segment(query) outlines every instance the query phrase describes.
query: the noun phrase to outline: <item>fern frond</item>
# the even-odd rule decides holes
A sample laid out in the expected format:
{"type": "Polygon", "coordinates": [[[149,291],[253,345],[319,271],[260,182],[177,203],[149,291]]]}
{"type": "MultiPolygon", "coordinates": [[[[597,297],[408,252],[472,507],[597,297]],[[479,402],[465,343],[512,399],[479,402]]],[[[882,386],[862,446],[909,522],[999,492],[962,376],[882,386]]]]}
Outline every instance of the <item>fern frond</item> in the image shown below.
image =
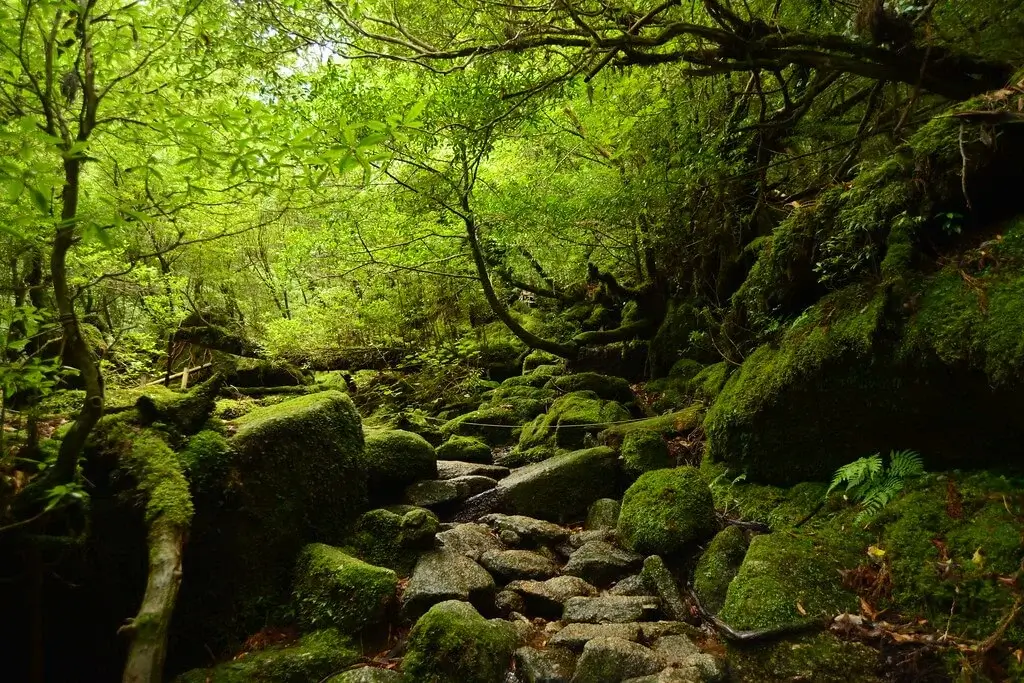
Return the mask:
{"type": "Polygon", "coordinates": [[[918,452],[910,450],[903,450],[890,452],[888,473],[904,478],[920,475],[924,473],[923,460],[918,452]]]}
{"type": "Polygon", "coordinates": [[[883,463],[880,455],[876,454],[871,456],[861,458],[841,467],[837,470],[829,488],[826,492],[826,496],[841,484],[846,481],[846,492],[852,490],[877,476],[883,470],[883,463]]]}

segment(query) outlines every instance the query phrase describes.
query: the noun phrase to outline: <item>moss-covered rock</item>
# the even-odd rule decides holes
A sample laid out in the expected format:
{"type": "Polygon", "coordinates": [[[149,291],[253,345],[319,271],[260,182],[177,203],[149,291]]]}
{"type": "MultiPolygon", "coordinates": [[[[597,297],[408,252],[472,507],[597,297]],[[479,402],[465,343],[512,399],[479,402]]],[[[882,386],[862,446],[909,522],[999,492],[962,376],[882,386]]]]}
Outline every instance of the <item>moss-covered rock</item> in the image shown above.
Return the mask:
{"type": "Polygon", "coordinates": [[[239,387],[278,387],[306,385],[312,383],[312,377],[287,361],[247,358],[240,358],[234,368],[226,374],[225,378],[228,384],[239,387]]]}
{"type": "Polygon", "coordinates": [[[599,447],[560,454],[541,462],[520,468],[498,483],[498,492],[504,506],[512,513],[553,521],[567,521],[584,518],[589,507],[596,500],[615,496],[618,488],[619,470],[616,452],[609,448],[599,447]]]}
{"type": "Polygon", "coordinates": [[[591,372],[583,372],[557,377],[550,382],[552,387],[563,393],[569,393],[581,391],[592,391],[601,399],[626,404],[631,403],[634,398],[630,385],[625,379],[591,372]]]}
{"type": "Polygon", "coordinates": [[[532,422],[525,426],[520,437],[518,448],[524,450],[546,444],[553,444],[563,448],[577,448],[583,444],[587,434],[595,435],[610,423],[626,420],[630,417],[629,412],[617,402],[602,400],[592,391],[580,391],[567,394],[555,400],[546,414],[539,416],[532,422]]]}
{"type": "Polygon", "coordinates": [[[746,552],[748,544],[744,532],[737,526],[728,526],[714,537],[701,556],[694,573],[693,587],[705,608],[714,613],[719,611],[724,605],[729,584],[738,573],[746,552]]]}
{"type": "Polygon", "coordinates": [[[642,554],[674,556],[692,544],[714,533],[716,526],[712,494],[696,469],[691,466],[653,471],[643,474],[627,490],[623,498],[618,527],[620,534],[629,547],[642,554]]]}
{"type": "Polygon", "coordinates": [[[876,683],[885,680],[874,673],[880,668],[879,651],[861,643],[841,640],[828,632],[795,639],[788,639],[755,647],[729,647],[728,652],[731,680],[744,683],[761,683],[765,681],[812,681],[826,683],[876,683]]]}
{"type": "Polygon", "coordinates": [[[629,475],[636,477],[648,471],[669,468],[675,465],[670,455],[666,441],[659,432],[646,430],[634,430],[626,433],[623,439],[621,449],[621,455],[623,459],[623,469],[629,475]]]}
{"type": "Polygon", "coordinates": [[[728,378],[733,366],[725,361],[721,361],[703,368],[688,381],[689,393],[695,398],[710,404],[718,397],[728,378]]]}
{"type": "Polygon", "coordinates": [[[562,363],[563,360],[554,355],[541,350],[533,350],[523,359],[522,373],[527,374],[540,366],[547,365],[557,365],[562,363]]]}
{"type": "Polygon", "coordinates": [[[500,407],[494,408],[487,407],[461,415],[449,421],[442,426],[441,433],[446,439],[456,435],[477,437],[492,446],[500,446],[515,442],[519,436],[519,428],[522,423],[515,411],[509,408],[500,407]]]}
{"type": "Polygon", "coordinates": [[[210,481],[223,477],[230,461],[230,449],[227,439],[220,432],[212,430],[203,430],[189,438],[185,447],[181,452],[179,457],[188,474],[190,480],[195,487],[202,488],[210,481]]]}
{"type": "Polygon", "coordinates": [[[366,432],[365,439],[364,461],[367,469],[370,496],[399,498],[405,486],[423,480],[435,479],[437,475],[436,456],[434,448],[420,435],[401,430],[375,430],[366,432]]]}
{"type": "Polygon", "coordinates": [[[363,434],[358,414],[347,396],[338,392],[320,392],[255,410],[230,425],[234,432],[223,461],[194,493],[196,513],[183,562],[190,578],[183,582],[175,619],[175,647],[186,659],[189,653],[198,658],[210,649],[217,653],[235,650],[244,638],[289,610],[294,562],[301,548],[312,540],[338,545],[344,541],[359,512],[366,507],[366,471],[362,460],[363,434]]]}
{"type": "Polygon", "coordinates": [[[681,410],[656,417],[627,423],[610,426],[599,433],[599,442],[619,449],[624,438],[628,433],[636,431],[650,431],[658,433],[667,439],[676,436],[688,434],[701,425],[704,418],[704,411],[700,405],[694,405],[681,410]]]}
{"type": "Polygon", "coordinates": [[[355,530],[348,542],[362,559],[372,564],[390,568],[402,576],[408,576],[414,567],[419,553],[430,549],[434,543],[434,538],[439,529],[439,520],[435,514],[425,509],[411,506],[396,506],[391,508],[370,510],[362,515],[357,522],[355,530]]]}
{"type": "Polygon", "coordinates": [[[548,444],[543,444],[523,450],[516,448],[503,452],[496,457],[496,464],[506,467],[513,468],[542,462],[560,453],[567,452],[548,444]]]}
{"type": "Polygon", "coordinates": [[[407,677],[419,683],[449,683],[453,681],[468,683],[496,683],[503,680],[519,641],[510,622],[498,620],[486,621],[469,603],[458,601],[446,601],[433,606],[416,623],[409,635],[407,654],[403,662],[403,670],[407,677]]]}
{"type": "Polygon", "coordinates": [[[492,460],[491,448],[481,440],[475,438],[455,435],[451,437],[437,448],[436,455],[438,460],[449,460],[485,464],[490,464],[492,460]]]}
{"type": "Polygon", "coordinates": [[[754,537],[737,575],[729,585],[726,600],[719,616],[732,627],[738,629],[773,629],[857,609],[856,597],[843,589],[839,572],[841,565],[833,554],[816,547],[810,538],[779,533],[754,537]]]}
{"type": "Polygon", "coordinates": [[[365,628],[383,621],[395,600],[397,587],[397,577],[394,571],[368,564],[334,547],[314,542],[304,547],[297,558],[295,573],[294,595],[300,624],[306,629],[335,628],[343,634],[358,634],[365,628]]]}
{"type": "Polygon", "coordinates": [[[275,647],[248,653],[211,669],[195,669],[175,678],[173,683],[307,683],[320,680],[358,661],[359,653],[349,640],[334,630],[328,629],[306,634],[296,644],[282,647],[275,647]]]}

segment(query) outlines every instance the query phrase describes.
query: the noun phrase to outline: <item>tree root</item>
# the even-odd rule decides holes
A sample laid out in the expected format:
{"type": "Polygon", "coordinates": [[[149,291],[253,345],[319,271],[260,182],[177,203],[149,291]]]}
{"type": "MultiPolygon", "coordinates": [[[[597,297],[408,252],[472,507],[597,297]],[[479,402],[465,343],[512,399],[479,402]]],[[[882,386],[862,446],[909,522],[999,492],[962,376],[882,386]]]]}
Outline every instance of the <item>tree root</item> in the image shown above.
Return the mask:
{"type": "Polygon", "coordinates": [[[804,633],[822,630],[827,626],[826,622],[819,620],[811,620],[789,624],[774,628],[757,630],[736,630],[704,608],[694,590],[690,588],[688,593],[695,609],[703,621],[711,626],[724,640],[739,644],[746,644],[766,642],[804,633]]]}

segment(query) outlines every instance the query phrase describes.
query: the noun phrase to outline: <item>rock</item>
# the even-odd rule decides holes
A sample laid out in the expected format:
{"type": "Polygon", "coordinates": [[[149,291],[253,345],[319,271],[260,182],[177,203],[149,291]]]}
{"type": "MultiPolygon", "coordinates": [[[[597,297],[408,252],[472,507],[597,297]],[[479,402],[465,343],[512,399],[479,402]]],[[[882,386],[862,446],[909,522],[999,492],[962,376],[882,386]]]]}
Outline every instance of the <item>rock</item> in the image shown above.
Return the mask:
{"type": "Polygon", "coordinates": [[[717,613],[724,605],[729,584],[738,573],[747,550],[747,541],[744,532],[737,526],[728,526],[714,537],[700,558],[694,573],[693,587],[704,608],[713,613],[717,613]]]}
{"type": "Polygon", "coordinates": [[[409,634],[407,651],[402,667],[407,678],[418,683],[449,683],[456,680],[462,683],[495,683],[502,680],[519,640],[512,625],[502,620],[485,620],[468,602],[446,601],[435,605],[418,620],[409,634]]]}
{"type": "Polygon", "coordinates": [[[651,594],[651,589],[646,584],[641,575],[637,574],[626,577],[614,585],[608,592],[611,595],[638,596],[651,594]]]}
{"type": "Polygon", "coordinates": [[[769,642],[755,648],[727,646],[729,680],[744,681],[812,681],[816,683],[879,683],[890,679],[879,676],[879,651],[861,642],[843,640],[828,632],[824,632],[797,638],[791,637],[773,643],[769,642]]]}
{"type": "Polygon", "coordinates": [[[253,652],[210,669],[194,669],[175,678],[173,683],[236,683],[240,681],[271,681],[285,683],[302,683],[321,680],[359,660],[359,652],[349,640],[334,630],[328,629],[313,632],[303,636],[296,644],[286,647],[273,647],[253,652]]]}
{"type": "Polygon", "coordinates": [[[675,579],[669,571],[660,557],[653,554],[644,560],[641,577],[645,584],[653,589],[656,595],[660,598],[663,612],[673,620],[682,621],[689,615],[681,596],[675,579]]]}
{"type": "Polygon", "coordinates": [[[641,627],[636,623],[610,623],[604,624],[570,623],[553,635],[548,642],[549,646],[556,646],[575,651],[582,651],[586,643],[595,638],[614,637],[630,641],[638,641],[641,636],[641,627]]]}
{"type": "Polygon", "coordinates": [[[367,508],[366,471],[362,458],[363,438],[360,417],[349,397],[335,390],[290,399],[275,405],[255,409],[232,423],[235,431],[222,458],[202,481],[202,488],[193,496],[195,508],[184,561],[189,578],[183,582],[175,610],[175,647],[199,659],[209,646],[217,651],[230,647],[236,639],[259,630],[266,624],[266,610],[284,609],[291,601],[290,589],[296,558],[303,546],[316,540],[338,546],[344,542],[359,514],[367,508]]]}
{"type": "Polygon", "coordinates": [[[468,475],[454,478],[447,480],[459,487],[460,498],[469,498],[477,495],[496,487],[498,482],[494,479],[486,476],[474,475],[468,475]]]}
{"type": "Polygon", "coordinates": [[[465,556],[477,562],[484,552],[491,550],[502,550],[502,544],[494,536],[487,527],[481,524],[469,523],[455,525],[452,529],[438,533],[436,537],[443,549],[465,556]]]}
{"type": "Polygon", "coordinates": [[[522,579],[547,579],[557,574],[558,568],[548,558],[533,552],[525,550],[492,550],[484,553],[481,557],[480,562],[488,571],[506,581],[510,581],[522,579]]]}
{"type": "Polygon", "coordinates": [[[564,573],[580,577],[598,586],[606,586],[636,570],[641,562],[641,557],[602,541],[590,541],[571,554],[568,562],[563,569],[564,573]]]}
{"type": "Polygon", "coordinates": [[[652,648],[662,659],[666,666],[672,666],[679,667],[684,665],[688,659],[701,653],[699,649],[686,635],[670,635],[659,638],[652,648]]]}
{"type": "Polygon", "coordinates": [[[401,576],[408,576],[414,566],[419,554],[431,548],[440,524],[435,514],[425,509],[411,506],[396,506],[391,508],[371,510],[363,514],[357,522],[355,530],[347,542],[365,562],[394,570],[401,576]]]}
{"type": "Polygon", "coordinates": [[[420,435],[400,430],[383,430],[381,431],[368,431],[365,438],[364,459],[367,465],[371,497],[386,498],[392,496],[403,487],[421,480],[434,479],[437,475],[435,449],[420,435]]]}
{"type": "Polygon", "coordinates": [[[593,391],[576,391],[560,397],[553,402],[547,412],[523,427],[517,450],[525,451],[538,446],[546,445],[569,449],[582,447],[588,435],[595,436],[605,425],[630,419],[630,413],[619,403],[600,399],[593,391]]]}
{"type": "Polygon", "coordinates": [[[833,557],[816,549],[811,539],[786,533],[773,533],[755,537],[751,542],[738,574],[729,585],[725,603],[719,615],[721,619],[737,630],[770,629],[819,618],[823,615],[833,616],[844,611],[855,612],[857,604],[856,597],[842,589],[838,564],[833,557]]]}
{"type": "Polygon", "coordinates": [[[428,480],[415,483],[405,489],[405,499],[409,504],[424,507],[435,507],[457,502],[471,497],[493,488],[497,485],[497,481],[488,477],[480,476],[462,476],[446,480],[428,480]]]}
{"type": "Polygon", "coordinates": [[[707,683],[720,680],[724,677],[724,666],[712,655],[701,651],[688,636],[679,634],[661,637],[654,643],[653,650],[670,669],[663,671],[661,680],[673,682],[682,681],[697,683],[707,683]],[[667,672],[673,675],[670,677],[666,676],[667,672]]]}
{"type": "Polygon", "coordinates": [[[591,505],[586,518],[585,529],[588,531],[611,530],[616,530],[620,507],[620,503],[616,500],[611,498],[603,498],[597,500],[591,505]]]}
{"type": "Polygon", "coordinates": [[[448,461],[459,461],[473,463],[488,464],[492,462],[492,455],[490,446],[477,438],[456,435],[451,437],[437,448],[436,453],[438,459],[448,461]]]}
{"type": "Polygon", "coordinates": [[[646,647],[624,639],[609,637],[591,639],[586,645],[578,661],[572,683],[606,683],[651,674],[659,671],[663,666],[658,656],[646,647]]]}
{"type": "Polygon", "coordinates": [[[542,520],[520,515],[492,514],[483,517],[479,520],[498,532],[507,531],[513,532],[530,545],[537,546],[555,544],[566,540],[569,536],[568,530],[556,524],[542,520]]]}
{"type": "Polygon", "coordinates": [[[496,480],[508,476],[510,472],[508,468],[495,465],[449,460],[437,460],[437,479],[448,480],[466,476],[485,476],[496,480]]]}
{"type": "Polygon", "coordinates": [[[699,628],[683,622],[671,621],[653,621],[651,622],[642,622],[638,624],[640,628],[642,641],[652,643],[664,637],[669,636],[682,635],[692,639],[700,638],[706,635],[699,628]]]}
{"type": "Polygon", "coordinates": [[[657,612],[659,605],[658,598],[651,596],[606,596],[596,597],[573,597],[566,601],[563,620],[569,622],[600,623],[621,623],[642,621],[651,617],[657,612]]]}
{"type": "Polygon", "coordinates": [[[585,391],[592,391],[601,399],[627,404],[634,400],[634,396],[627,379],[590,372],[582,372],[558,377],[551,381],[551,385],[560,392],[567,394],[572,392],[585,391]]]}
{"type": "Polygon", "coordinates": [[[522,613],[526,612],[524,598],[518,593],[511,590],[502,590],[497,593],[495,597],[495,608],[500,615],[506,617],[513,613],[522,613]]]}
{"type": "MultiPolygon", "coordinates": [[[[677,668],[673,667],[667,668],[656,674],[627,679],[622,683],[707,683],[720,680],[721,670],[713,677],[709,677],[701,670],[690,666],[683,668],[677,668]]],[[[714,658],[706,654],[699,656],[714,663],[714,658]]]]}
{"type": "Polygon", "coordinates": [[[516,668],[526,683],[570,683],[575,670],[577,656],[570,651],[553,647],[542,650],[531,647],[521,647],[514,653],[516,668]]]}
{"type": "Polygon", "coordinates": [[[618,528],[620,535],[629,547],[641,553],[671,556],[679,553],[692,544],[714,533],[716,526],[715,510],[710,489],[695,468],[689,466],[648,472],[640,476],[624,495],[618,528]]]}
{"type": "Polygon", "coordinates": [[[624,471],[633,478],[649,471],[670,468],[675,465],[674,459],[670,456],[667,443],[659,432],[648,430],[634,430],[626,433],[623,439],[621,450],[624,471]]]}
{"type": "Polygon", "coordinates": [[[453,520],[459,522],[468,522],[475,521],[485,515],[493,513],[500,509],[502,500],[500,491],[495,488],[470,497],[465,500],[452,515],[453,520]]]}
{"type": "Polygon", "coordinates": [[[598,593],[597,589],[582,579],[572,576],[559,576],[543,581],[514,581],[506,586],[507,590],[515,591],[522,596],[526,609],[518,610],[528,615],[554,619],[560,618],[564,610],[564,604],[572,597],[595,597],[598,593]]]}
{"type": "Polygon", "coordinates": [[[410,616],[417,616],[423,613],[433,605],[448,600],[467,600],[480,605],[486,605],[495,592],[495,584],[491,575],[477,563],[466,557],[448,550],[440,550],[428,553],[421,557],[417,564],[403,596],[403,611],[410,616]]]}
{"type": "Polygon", "coordinates": [[[522,538],[515,532],[509,529],[502,529],[498,535],[499,539],[505,544],[509,546],[519,546],[522,542],[522,538]]]}
{"type": "Polygon", "coordinates": [[[441,434],[449,437],[460,436],[471,436],[476,437],[490,446],[499,446],[514,443],[518,430],[514,428],[523,423],[514,409],[501,407],[487,408],[482,407],[478,410],[461,415],[445,423],[441,428],[441,434]]]}
{"type": "Polygon", "coordinates": [[[299,623],[304,629],[335,628],[345,635],[357,633],[366,627],[384,620],[389,606],[395,598],[397,587],[397,577],[394,571],[368,564],[345,553],[339,549],[323,544],[310,544],[303,548],[296,563],[294,593],[299,623]]]}
{"type": "Polygon", "coordinates": [[[503,504],[510,512],[555,521],[564,521],[583,517],[591,503],[599,498],[608,497],[615,493],[618,474],[618,462],[614,451],[604,446],[557,455],[543,462],[521,468],[499,482],[498,489],[502,492],[503,504]]]}
{"type": "MultiPolygon", "coordinates": [[[[587,530],[571,533],[568,544],[570,551],[578,549],[588,542],[595,541],[600,541],[608,543],[615,543],[618,537],[617,529],[602,529],[598,530],[587,530]]],[[[571,551],[567,554],[571,555],[571,551]]]]}
{"type": "Polygon", "coordinates": [[[324,683],[401,683],[405,680],[403,675],[397,671],[375,667],[367,667],[351,670],[330,678],[324,683]]]}

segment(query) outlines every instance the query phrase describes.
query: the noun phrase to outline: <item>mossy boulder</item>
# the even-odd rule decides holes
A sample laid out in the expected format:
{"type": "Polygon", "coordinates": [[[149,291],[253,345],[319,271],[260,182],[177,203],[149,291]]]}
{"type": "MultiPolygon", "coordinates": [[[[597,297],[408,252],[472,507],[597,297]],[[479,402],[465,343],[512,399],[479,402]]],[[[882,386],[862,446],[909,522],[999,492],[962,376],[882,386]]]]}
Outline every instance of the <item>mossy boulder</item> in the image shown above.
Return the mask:
{"type": "Polygon", "coordinates": [[[821,633],[795,639],[789,638],[755,647],[732,646],[727,649],[731,679],[741,683],[761,683],[765,681],[810,681],[825,683],[879,683],[885,679],[875,673],[883,667],[877,650],[859,642],[842,640],[829,633],[821,633]]]}
{"type": "Polygon", "coordinates": [[[677,436],[688,434],[700,426],[704,418],[704,411],[700,405],[693,405],[684,409],[659,416],[622,424],[613,425],[601,431],[598,436],[599,442],[620,449],[623,440],[627,434],[637,431],[649,431],[658,433],[667,439],[677,436]]]}
{"type": "Polygon", "coordinates": [[[303,548],[296,562],[294,596],[300,625],[305,629],[334,628],[345,634],[356,634],[368,627],[383,622],[395,600],[398,580],[394,571],[369,564],[347,554],[338,548],[315,542],[303,548]]]}
{"type": "Polygon", "coordinates": [[[597,394],[591,391],[579,391],[567,394],[555,400],[546,414],[538,416],[535,420],[524,427],[518,445],[519,450],[526,450],[539,445],[552,444],[562,448],[577,448],[583,444],[588,434],[595,435],[609,424],[630,419],[630,413],[617,402],[600,399],[597,394]]]}
{"type": "Polygon", "coordinates": [[[554,355],[538,349],[530,352],[523,360],[522,371],[525,375],[540,366],[547,365],[555,365],[559,364],[563,361],[554,355]]]}
{"type": "Polygon", "coordinates": [[[190,437],[179,455],[182,466],[186,469],[189,479],[193,486],[202,488],[209,482],[224,476],[230,460],[230,449],[227,438],[216,430],[203,430],[190,437]]]}
{"type": "Polygon", "coordinates": [[[500,407],[494,408],[482,407],[479,409],[459,416],[445,423],[441,429],[442,437],[449,438],[456,436],[469,436],[478,438],[491,446],[500,446],[515,442],[519,437],[519,433],[522,422],[515,411],[509,408],[500,407]]]}
{"type": "Polygon", "coordinates": [[[366,432],[365,441],[364,460],[367,468],[369,489],[372,497],[390,498],[399,498],[404,487],[417,481],[433,479],[437,476],[436,458],[435,450],[422,436],[403,430],[374,430],[366,432]]]}
{"type": "Polygon", "coordinates": [[[287,361],[247,358],[240,358],[234,368],[227,372],[225,378],[229,385],[246,388],[257,387],[276,387],[308,385],[312,383],[312,377],[287,361]]]}
{"type": "Polygon", "coordinates": [[[390,568],[402,576],[409,576],[420,553],[430,549],[434,543],[434,538],[439,529],[439,520],[435,514],[426,509],[410,506],[396,506],[391,508],[370,510],[361,516],[348,543],[362,559],[371,564],[390,568]]]}
{"type": "Polygon", "coordinates": [[[492,454],[490,446],[477,438],[454,435],[437,448],[436,453],[437,459],[487,464],[492,463],[492,454]]]}
{"type": "Polygon", "coordinates": [[[618,491],[619,469],[617,456],[614,449],[599,447],[560,454],[541,462],[520,468],[498,483],[498,494],[504,507],[511,513],[552,521],[562,522],[584,518],[590,505],[598,499],[614,497],[618,491]]]}
{"type": "Polygon", "coordinates": [[[497,683],[503,680],[506,672],[510,667],[512,655],[519,642],[512,624],[501,620],[486,620],[469,603],[452,600],[434,605],[417,621],[409,635],[407,653],[403,662],[403,671],[408,678],[419,683],[449,683],[456,680],[465,683],[497,683]]]}
{"type": "Polygon", "coordinates": [[[715,513],[711,491],[693,466],[651,471],[643,474],[628,488],[623,497],[618,526],[619,533],[628,546],[640,554],[673,556],[714,533],[716,526],[715,513]]]}
{"type": "Polygon", "coordinates": [[[548,444],[543,444],[523,450],[516,448],[506,451],[497,456],[496,463],[505,467],[513,468],[541,462],[565,451],[548,444]]]}
{"type": "Polygon", "coordinates": [[[321,680],[359,660],[359,652],[350,641],[335,630],[327,629],[306,634],[294,645],[272,647],[248,653],[211,669],[196,669],[174,678],[174,683],[307,683],[321,680]]]}
{"type": "Polygon", "coordinates": [[[737,526],[728,526],[714,537],[700,558],[694,572],[693,587],[703,606],[712,613],[717,613],[724,605],[729,584],[738,573],[746,553],[748,544],[744,532],[737,526]]]}
{"type": "Polygon", "coordinates": [[[569,393],[581,391],[592,391],[601,399],[626,404],[630,403],[635,399],[629,384],[625,379],[591,372],[569,374],[553,379],[549,385],[563,393],[569,393]]]}
{"type": "Polygon", "coordinates": [[[337,392],[320,392],[254,410],[230,425],[229,449],[216,463],[193,495],[196,512],[183,562],[191,578],[183,582],[175,617],[175,646],[184,659],[212,650],[217,653],[235,650],[243,639],[289,609],[294,562],[302,546],[315,540],[338,545],[346,538],[359,512],[366,507],[366,469],[362,458],[363,434],[359,416],[348,396],[337,392]]]}
{"type": "Polygon", "coordinates": [[[817,547],[810,538],[783,533],[774,533],[755,537],[751,542],[738,574],[729,585],[725,603],[718,616],[735,629],[774,629],[857,609],[856,597],[843,589],[839,571],[842,567],[834,554],[817,547]]]}
{"type": "Polygon", "coordinates": [[[728,378],[733,366],[725,361],[721,361],[703,368],[687,382],[689,391],[692,397],[710,404],[718,397],[728,378]]]}
{"type": "Polygon", "coordinates": [[[626,433],[622,441],[621,450],[624,471],[631,476],[636,477],[648,471],[667,468],[674,466],[673,459],[670,455],[667,443],[659,432],[647,430],[634,430],[626,433]]]}

